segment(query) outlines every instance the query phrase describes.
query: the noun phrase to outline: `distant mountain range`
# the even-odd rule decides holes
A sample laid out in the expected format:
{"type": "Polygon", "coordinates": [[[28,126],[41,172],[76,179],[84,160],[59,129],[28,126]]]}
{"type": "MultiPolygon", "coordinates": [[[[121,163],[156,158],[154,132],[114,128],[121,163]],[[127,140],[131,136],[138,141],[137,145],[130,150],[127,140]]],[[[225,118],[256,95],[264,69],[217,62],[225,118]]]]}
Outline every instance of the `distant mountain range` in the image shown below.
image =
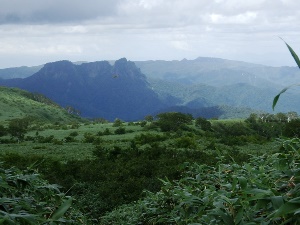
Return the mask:
{"type": "MultiPolygon", "coordinates": [[[[253,112],[261,111],[272,112],[271,106],[274,96],[284,87],[294,83],[300,82],[300,70],[295,67],[272,67],[230,60],[200,57],[194,60],[168,61],[138,61],[134,62],[128,61],[124,58],[113,62],[104,61],[85,63],[72,63],[68,61],[61,61],[48,63],[43,66],[0,69],[0,85],[12,87],[18,87],[29,91],[42,93],[64,107],[69,105],[81,111],[83,117],[101,117],[111,120],[119,118],[127,121],[141,119],[148,114],[153,114],[164,111],[179,111],[191,113],[195,116],[216,117],[224,118],[229,117],[244,117],[253,112]]],[[[275,112],[300,111],[299,97],[300,91],[296,88],[282,95],[275,112]]]]}
{"type": "Polygon", "coordinates": [[[145,115],[150,114],[158,110],[162,107],[162,103],[159,99],[157,94],[150,88],[146,78],[136,66],[133,62],[129,62],[124,58],[116,61],[114,65],[110,65],[107,61],[88,63],[84,63],[76,65],[68,61],[61,61],[45,64],[39,71],[28,77],[0,80],[0,85],[12,87],[17,87],[32,92],[37,92],[43,94],[64,107],[69,105],[80,111],[82,116],[87,117],[101,117],[110,120],[117,118],[125,120],[134,120],[143,118],[145,115]]]}

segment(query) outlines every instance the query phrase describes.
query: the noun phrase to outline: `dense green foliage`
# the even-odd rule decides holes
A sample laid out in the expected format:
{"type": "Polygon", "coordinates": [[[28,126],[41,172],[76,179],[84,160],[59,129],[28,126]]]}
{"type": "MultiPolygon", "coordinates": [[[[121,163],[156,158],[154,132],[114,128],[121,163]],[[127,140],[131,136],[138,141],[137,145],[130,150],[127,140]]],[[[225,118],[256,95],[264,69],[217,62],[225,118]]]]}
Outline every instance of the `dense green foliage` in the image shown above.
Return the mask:
{"type": "Polygon", "coordinates": [[[53,185],[42,179],[41,179],[39,174],[32,170],[25,170],[21,171],[13,167],[8,169],[3,169],[0,163],[0,224],[18,224],[22,225],[33,224],[52,224],[50,225],[59,224],[84,224],[85,219],[82,214],[71,206],[73,198],[64,194],[65,193],[60,192],[58,185],[53,185]]]}
{"type": "Polygon", "coordinates": [[[80,118],[73,115],[68,114],[67,111],[60,107],[55,103],[41,94],[32,93],[22,90],[15,88],[9,88],[0,86],[0,122],[6,122],[11,119],[19,119],[27,117],[44,122],[48,122],[52,123],[56,122],[60,122],[64,123],[68,122],[81,120],[80,118]]]}
{"type": "Polygon", "coordinates": [[[253,116],[244,121],[228,121],[208,120],[201,118],[194,119],[189,115],[178,113],[163,113],[157,119],[151,122],[142,121],[133,123],[128,123],[118,120],[113,123],[76,124],[30,125],[24,138],[19,144],[8,136],[1,137],[1,157],[5,167],[16,166],[22,169],[26,169],[28,165],[38,162],[35,166],[45,179],[62,186],[64,191],[76,198],[74,205],[82,211],[89,219],[89,223],[96,224],[101,220],[101,216],[119,206],[123,204],[128,204],[145,196],[144,189],[154,193],[161,189],[163,183],[158,179],[180,180],[184,169],[183,163],[213,165],[218,162],[218,154],[223,154],[225,162],[230,162],[233,157],[237,164],[249,160],[248,154],[259,154],[275,151],[273,139],[280,136],[275,131],[268,136],[263,132],[258,132],[276,124],[283,130],[287,123],[277,121],[269,122],[261,120],[259,115],[253,116]]]}
{"type": "Polygon", "coordinates": [[[177,181],[162,180],[163,185],[160,191],[156,193],[147,192],[146,197],[130,205],[124,205],[106,215],[102,219],[102,224],[176,224],[180,225],[191,224],[222,224],[226,225],[231,224],[299,224],[300,220],[299,212],[300,206],[300,171],[299,167],[300,159],[300,139],[292,139],[284,141],[280,152],[271,155],[267,154],[260,156],[253,156],[248,163],[244,163],[240,165],[234,162],[227,164],[223,163],[222,156],[219,159],[218,163],[214,166],[210,166],[202,164],[186,164],[186,171],[181,178],[177,181]]]}

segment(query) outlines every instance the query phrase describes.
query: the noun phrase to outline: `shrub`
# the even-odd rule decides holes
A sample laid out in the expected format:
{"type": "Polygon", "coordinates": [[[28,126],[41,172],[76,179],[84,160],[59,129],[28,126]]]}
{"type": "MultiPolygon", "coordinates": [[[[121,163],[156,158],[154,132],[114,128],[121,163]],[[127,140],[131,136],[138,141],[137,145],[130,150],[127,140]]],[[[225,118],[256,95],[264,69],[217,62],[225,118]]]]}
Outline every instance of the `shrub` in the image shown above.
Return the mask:
{"type": "Polygon", "coordinates": [[[196,144],[195,138],[186,136],[182,136],[184,137],[177,138],[175,141],[176,147],[183,148],[188,148],[193,149],[197,147],[197,142],[196,144]]]}
{"type": "Polygon", "coordinates": [[[124,127],[120,127],[118,128],[113,132],[116,134],[120,135],[121,134],[125,134],[126,132],[125,128],[124,127]]]}
{"type": "Polygon", "coordinates": [[[146,192],[146,197],[132,204],[122,206],[102,217],[102,224],[112,224],[116,221],[120,224],[209,224],[298,224],[300,218],[299,211],[300,199],[299,185],[300,142],[299,138],[283,142],[282,149],[280,152],[270,155],[258,156],[253,156],[249,163],[245,163],[241,165],[234,163],[226,164],[219,161],[214,167],[203,164],[186,164],[186,171],[180,180],[171,182],[167,179],[161,181],[163,185],[160,191],[156,193],[146,192]]]}
{"type": "Polygon", "coordinates": [[[0,125],[0,137],[5,136],[7,133],[7,129],[2,125],[0,125]]]}
{"type": "Polygon", "coordinates": [[[210,131],[212,127],[210,122],[206,119],[201,117],[198,117],[195,122],[195,125],[201,128],[202,130],[206,131],[210,131]]]}
{"type": "Polygon", "coordinates": [[[114,120],[114,122],[112,126],[115,127],[119,127],[123,125],[123,121],[117,118],[114,120]]]}
{"type": "Polygon", "coordinates": [[[92,133],[86,132],[84,134],[84,138],[83,142],[86,143],[93,143],[95,141],[95,137],[92,133]]]}
{"type": "Polygon", "coordinates": [[[70,133],[69,136],[74,137],[78,136],[80,134],[76,131],[74,131],[70,133]]]}
{"type": "Polygon", "coordinates": [[[22,225],[39,224],[57,224],[62,222],[70,224],[84,224],[85,220],[82,214],[78,211],[71,207],[73,199],[72,197],[67,196],[60,192],[58,186],[54,184],[50,184],[46,181],[41,179],[39,175],[33,171],[29,170],[25,170],[22,172],[15,168],[4,169],[0,167],[0,175],[1,179],[0,186],[0,212],[1,224],[18,224],[22,225]]]}
{"type": "Polygon", "coordinates": [[[158,120],[155,122],[157,126],[159,126],[162,132],[170,131],[176,131],[180,129],[181,129],[187,125],[192,123],[193,118],[192,115],[188,114],[185,114],[177,112],[170,112],[168,113],[162,113],[157,115],[158,120]]]}
{"type": "Polygon", "coordinates": [[[295,119],[291,121],[285,125],[284,134],[287,137],[299,137],[300,135],[300,119],[295,119]]]}

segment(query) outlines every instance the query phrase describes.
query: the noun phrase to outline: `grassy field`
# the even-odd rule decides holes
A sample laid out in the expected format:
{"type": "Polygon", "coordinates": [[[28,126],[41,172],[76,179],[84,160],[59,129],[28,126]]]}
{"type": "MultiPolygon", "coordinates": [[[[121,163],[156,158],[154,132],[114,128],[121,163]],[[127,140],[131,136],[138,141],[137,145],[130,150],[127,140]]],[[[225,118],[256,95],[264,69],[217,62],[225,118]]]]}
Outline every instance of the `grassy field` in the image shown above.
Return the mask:
{"type": "Polygon", "coordinates": [[[78,120],[78,116],[77,118],[69,114],[62,108],[53,102],[49,99],[41,95],[31,93],[20,89],[4,87],[0,86],[0,124],[6,124],[11,119],[19,118],[23,118],[29,116],[35,120],[39,120],[51,122],[60,122],[64,123],[78,120]]]}
{"type": "MultiPolygon", "coordinates": [[[[32,130],[27,133],[25,138],[40,136],[46,138],[52,136],[54,140],[48,141],[51,143],[46,143],[34,141],[24,141],[21,143],[0,144],[1,149],[0,154],[16,153],[22,155],[39,155],[58,159],[63,161],[72,160],[94,159],[93,152],[96,144],[90,143],[84,138],[87,134],[96,138],[101,146],[108,147],[116,146],[125,147],[130,147],[130,143],[136,136],[153,134],[154,135],[164,135],[163,133],[157,130],[148,130],[136,123],[123,123],[122,128],[124,128],[126,133],[122,134],[115,134],[115,131],[120,127],[116,127],[111,123],[100,124],[94,123],[87,124],[79,124],[77,128],[73,129],[68,126],[53,126],[50,128],[42,128],[42,130],[32,130]],[[76,133],[71,142],[67,142],[65,138],[72,136],[72,133],[76,133]],[[98,135],[108,130],[111,133],[107,135],[98,135]]],[[[192,136],[192,138],[196,144],[194,148],[208,153],[216,151],[208,148],[212,142],[220,152],[239,152],[245,154],[249,154],[253,155],[262,154],[274,151],[278,148],[279,144],[275,141],[267,142],[263,144],[249,143],[237,146],[229,146],[218,142],[218,139],[189,133],[188,131],[179,135],[173,134],[165,140],[160,142],[166,146],[174,148],[181,148],[173,145],[175,141],[180,139],[180,136],[192,136]]],[[[242,120],[212,120],[212,124],[220,123],[227,124],[240,123],[242,120]]],[[[9,138],[8,136],[3,138],[9,138]]]]}

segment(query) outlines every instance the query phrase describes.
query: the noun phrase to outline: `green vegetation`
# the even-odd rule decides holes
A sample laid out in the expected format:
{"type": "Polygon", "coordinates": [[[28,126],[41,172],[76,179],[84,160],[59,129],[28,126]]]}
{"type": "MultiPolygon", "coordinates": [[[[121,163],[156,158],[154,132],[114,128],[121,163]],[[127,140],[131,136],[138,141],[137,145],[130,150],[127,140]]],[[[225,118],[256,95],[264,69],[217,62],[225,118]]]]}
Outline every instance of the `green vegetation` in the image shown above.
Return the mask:
{"type": "Polygon", "coordinates": [[[28,169],[21,171],[13,167],[9,169],[3,169],[0,163],[0,221],[1,224],[15,224],[19,225],[36,224],[84,224],[84,216],[78,211],[71,207],[73,198],[62,193],[57,185],[53,185],[42,179],[40,177],[36,172],[31,169],[28,169]]]}
{"type": "MultiPolygon", "coordinates": [[[[299,224],[300,220],[300,168],[300,141],[298,137],[300,130],[300,121],[296,113],[252,114],[245,120],[208,120],[202,117],[195,118],[191,115],[176,112],[158,114],[155,118],[149,115],[142,121],[130,123],[117,119],[112,123],[99,119],[85,124],[74,121],[66,123],[42,124],[24,117],[3,122],[0,127],[1,164],[0,173],[0,224],[99,224],[103,225],[120,224],[176,224],[181,225],[212,224],[234,224],[238,225],[263,224],[299,224]],[[47,182],[59,184],[53,186],[47,182]]],[[[279,98],[275,99],[275,106],[279,98]]]]}
{"type": "Polygon", "coordinates": [[[9,88],[0,86],[0,122],[8,121],[8,120],[12,119],[30,117],[31,119],[49,122],[51,123],[58,122],[64,123],[66,122],[77,121],[81,118],[68,114],[66,110],[65,110],[49,99],[42,95],[36,93],[32,93],[15,88],[9,88]]]}
{"type": "Polygon", "coordinates": [[[163,185],[158,193],[146,192],[146,197],[132,204],[122,206],[103,217],[102,224],[109,224],[199,224],[298,224],[300,219],[299,212],[300,203],[299,180],[300,178],[299,171],[300,153],[299,155],[300,139],[292,139],[283,143],[281,151],[275,154],[258,156],[253,156],[248,163],[238,164],[234,162],[229,164],[223,163],[223,158],[221,155],[216,166],[212,166],[201,164],[185,164],[186,171],[178,181],[162,180],[163,185]]]}
{"type": "MultiPolygon", "coordinates": [[[[222,163],[229,163],[234,159],[235,163],[240,165],[250,159],[249,154],[254,155],[271,154],[279,148],[279,144],[274,140],[282,135],[281,131],[285,131],[288,123],[280,120],[277,115],[273,115],[273,120],[263,120],[261,115],[252,115],[246,120],[207,120],[203,118],[194,119],[191,115],[179,113],[162,113],[154,120],[147,117],[152,122],[142,121],[129,123],[116,119],[112,124],[102,120],[98,122],[61,124],[29,124],[23,137],[19,142],[8,133],[9,123],[2,128],[5,135],[0,138],[1,143],[1,158],[4,168],[9,168],[13,165],[24,170],[33,163],[35,169],[41,174],[42,178],[62,186],[62,190],[77,199],[73,205],[85,215],[90,224],[100,224],[117,212],[112,210],[124,204],[129,204],[140,199],[148,198],[148,192],[154,194],[162,189],[165,183],[160,180],[169,179],[171,183],[181,180],[187,170],[186,165],[205,165],[212,166],[220,163],[219,158],[223,156],[222,163]],[[112,211],[112,215],[106,214],[112,211]],[[106,213],[105,219],[101,219],[106,213]]],[[[127,224],[123,221],[115,224],[127,224]]],[[[271,117],[265,113],[264,117],[271,117]]]]}

